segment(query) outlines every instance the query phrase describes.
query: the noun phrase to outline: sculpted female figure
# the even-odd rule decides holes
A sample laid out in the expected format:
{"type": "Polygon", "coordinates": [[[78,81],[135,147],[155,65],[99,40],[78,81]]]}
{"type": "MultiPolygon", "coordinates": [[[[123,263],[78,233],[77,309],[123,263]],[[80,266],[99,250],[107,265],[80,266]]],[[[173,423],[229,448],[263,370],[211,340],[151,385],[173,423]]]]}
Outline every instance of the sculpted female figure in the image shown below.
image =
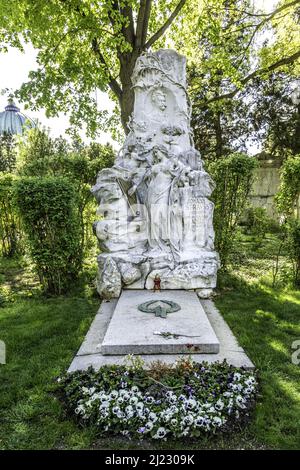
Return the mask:
{"type": "Polygon", "coordinates": [[[170,232],[171,224],[170,217],[172,213],[170,205],[170,191],[174,180],[182,169],[163,146],[158,146],[153,149],[153,163],[150,176],[149,174],[147,197],[146,203],[148,212],[149,221],[148,225],[149,229],[149,236],[148,241],[150,250],[147,254],[150,258],[164,254],[169,258],[172,257],[172,245],[171,241],[172,235],[170,232]]]}

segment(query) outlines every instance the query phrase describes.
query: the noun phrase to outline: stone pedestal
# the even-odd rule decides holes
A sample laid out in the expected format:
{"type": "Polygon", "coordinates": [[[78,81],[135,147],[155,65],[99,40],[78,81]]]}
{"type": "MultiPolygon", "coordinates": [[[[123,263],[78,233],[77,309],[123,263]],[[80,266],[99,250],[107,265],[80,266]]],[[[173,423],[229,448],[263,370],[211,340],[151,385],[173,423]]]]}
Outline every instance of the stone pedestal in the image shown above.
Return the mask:
{"type": "Polygon", "coordinates": [[[166,290],[159,292],[130,290],[122,292],[115,309],[100,350],[103,355],[152,354],[178,354],[201,353],[219,353],[219,342],[203,308],[194,292],[171,290],[166,290]],[[141,311],[137,308],[142,304],[151,302],[151,307],[159,312],[166,305],[163,301],[170,301],[179,306],[179,310],[166,314],[166,318],[141,311]]]}
{"type": "MultiPolygon", "coordinates": [[[[236,367],[243,367],[249,369],[253,369],[254,365],[239,345],[235,337],[214,304],[211,300],[198,300],[199,309],[204,311],[207,318],[219,342],[219,353],[201,353],[194,351],[187,354],[146,354],[142,352],[140,355],[144,362],[146,367],[150,366],[153,362],[158,360],[168,364],[175,364],[176,361],[186,357],[190,357],[197,362],[202,362],[204,361],[209,363],[226,361],[236,367]]],[[[126,356],[118,354],[112,355],[104,355],[101,351],[105,336],[110,326],[118,302],[115,298],[109,301],[103,301],[99,310],[79,350],[73,360],[68,371],[85,370],[92,366],[96,370],[105,365],[117,364],[122,365],[126,356]]],[[[157,298],[161,294],[155,294],[157,298]]]]}
{"type": "Polygon", "coordinates": [[[122,289],[152,289],[154,275],[160,275],[162,289],[192,289],[205,292],[215,288],[219,259],[214,249],[213,211],[214,205],[209,199],[214,187],[212,180],[205,170],[199,153],[194,146],[190,121],[191,109],[186,88],[186,59],[170,49],[142,55],[137,59],[132,79],[135,96],[134,111],[128,124],[130,131],[118,155],[114,166],[99,173],[92,191],[99,204],[99,221],[95,223],[95,230],[102,253],[98,256],[99,272],[97,286],[102,299],[118,298],[122,289]]]}

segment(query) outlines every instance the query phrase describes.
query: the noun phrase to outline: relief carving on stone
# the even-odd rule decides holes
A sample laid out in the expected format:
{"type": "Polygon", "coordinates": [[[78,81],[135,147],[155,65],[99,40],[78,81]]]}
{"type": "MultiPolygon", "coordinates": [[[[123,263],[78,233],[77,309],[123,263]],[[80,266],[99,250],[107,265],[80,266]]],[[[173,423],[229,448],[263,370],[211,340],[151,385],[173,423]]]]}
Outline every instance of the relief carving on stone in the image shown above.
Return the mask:
{"type": "Polygon", "coordinates": [[[185,71],[185,58],[171,50],[161,50],[154,53],[143,54],[137,61],[132,79],[135,95],[134,111],[129,124],[130,131],[113,167],[101,171],[92,190],[99,204],[98,213],[100,219],[95,225],[95,231],[102,251],[98,258],[99,271],[98,290],[101,296],[108,298],[117,297],[122,288],[141,288],[152,289],[154,276],[159,275],[162,289],[210,289],[215,287],[218,264],[218,255],[214,250],[213,203],[208,199],[214,187],[213,182],[205,171],[199,153],[194,147],[190,124],[190,106],[186,90],[185,71]]]}

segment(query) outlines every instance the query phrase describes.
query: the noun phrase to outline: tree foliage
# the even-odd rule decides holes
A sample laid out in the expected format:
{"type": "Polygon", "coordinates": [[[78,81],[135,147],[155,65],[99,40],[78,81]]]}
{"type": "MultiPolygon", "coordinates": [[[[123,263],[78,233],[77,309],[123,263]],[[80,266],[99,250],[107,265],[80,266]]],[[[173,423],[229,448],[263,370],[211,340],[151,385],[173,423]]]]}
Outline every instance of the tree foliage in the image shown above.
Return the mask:
{"type": "MultiPolygon", "coordinates": [[[[195,101],[195,105],[201,108],[207,108],[211,103],[233,98],[257,77],[264,79],[277,70],[288,70],[292,65],[296,71],[299,66],[300,51],[299,40],[300,27],[298,11],[300,4],[300,0],[284,0],[278,3],[274,10],[269,13],[260,12],[250,7],[251,3],[247,0],[206,0],[204,4],[202,14],[199,20],[201,25],[205,24],[214,32],[210,34],[210,39],[215,45],[213,56],[209,59],[210,67],[220,75],[226,88],[223,93],[217,95],[212,92],[205,97],[195,101]],[[265,35],[269,31],[271,33],[268,40],[265,35]],[[248,63],[250,57],[252,63],[248,63]]],[[[202,64],[205,53],[205,44],[199,52],[196,62],[202,64]]],[[[199,32],[203,32],[203,25],[199,32]]],[[[201,35],[197,37],[201,39],[201,35]]]]}
{"type": "Polygon", "coordinates": [[[20,144],[20,161],[18,167],[19,174],[26,176],[45,177],[52,176],[65,177],[72,185],[77,195],[77,204],[76,208],[79,217],[81,232],[81,249],[86,251],[94,238],[92,234],[92,224],[96,207],[90,188],[94,184],[97,173],[102,169],[113,165],[115,154],[110,144],[104,145],[93,143],[88,146],[77,143],[70,144],[65,139],[61,138],[52,139],[45,130],[36,128],[32,130],[28,133],[27,139],[20,144]]]}
{"type": "Polygon", "coordinates": [[[0,173],[13,172],[16,164],[16,146],[15,137],[9,134],[0,135],[0,173]]]}
{"type": "Polygon", "coordinates": [[[0,174],[0,252],[3,256],[12,257],[18,254],[22,251],[22,245],[21,241],[22,235],[22,231],[19,217],[18,216],[14,202],[13,193],[14,182],[16,181],[16,177],[8,173],[0,174]]]}
{"type": "Polygon", "coordinates": [[[71,124],[78,127],[87,122],[89,134],[93,134],[102,126],[109,126],[108,114],[98,110],[94,92],[96,88],[104,91],[111,90],[111,95],[119,105],[123,127],[127,133],[127,122],[133,108],[133,94],[131,75],[137,58],[145,51],[155,48],[172,46],[187,55],[189,63],[200,70],[196,93],[195,106],[205,111],[214,103],[232,99],[258,76],[265,77],[277,69],[285,70],[292,64],[299,63],[300,52],[299,39],[299,10],[300,0],[281,0],[273,11],[265,13],[252,9],[250,0],[127,0],[106,0],[102,2],[93,2],[89,0],[53,0],[46,2],[42,0],[0,0],[0,37],[4,51],[8,44],[22,49],[24,41],[32,44],[38,51],[38,68],[30,73],[29,81],[22,86],[19,95],[34,108],[46,107],[48,115],[55,116],[62,111],[71,113],[71,124]],[[273,32],[274,41],[270,44],[259,44],[258,38],[271,28],[273,32]],[[207,75],[208,70],[214,84],[211,88],[207,75]],[[201,68],[205,71],[201,77],[201,68]]]}
{"type": "Polygon", "coordinates": [[[276,196],[276,200],[279,212],[284,216],[283,230],[285,231],[285,238],[288,254],[293,266],[293,283],[296,288],[300,288],[300,154],[286,159],[282,165],[280,177],[281,179],[279,191],[276,196]]]}
{"type": "Polygon", "coordinates": [[[261,81],[256,80],[252,90],[252,102],[250,119],[252,122],[252,127],[256,130],[258,137],[263,143],[265,151],[278,161],[283,162],[288,156],[300,154],[300,89],[299,84],[293,71],[288,72],[281,72],[273,73],[268,79],[261,81]]]}
{"type": "MultiPolygon", "coordinates": [[[[270,14],[256,11],[249,0],[219,1],[208,0],[201,16],[201,26],[195,31],[198,43],[198,53],[189,59],[189,77],[190,91],[193,101],[193,112],[192,119],[196,144],[204,158],[211,159],[219,158],[235,151],[245,151],[250,142],[268,142],[267,147],[274,153],[297,144],[298,127],[296,123],[299,115],[291,100],[291,96],[299,62],[300,50],[299,42],[295,33],[297,30],[300,37],[300,25],[295,15],[300,2],[280,2],[270,14]],[[294,36],[289,38],[280,33],[283,23],[287,29],[294,31],[294,36]],[[285,89],[281,100],[279,88],[285,89]],[[284,86],[279,85],[284,82],[282,77],[286,77],[284,86]],[[270,145],[272,138],[274,145],[270,145]]],[[[186,53],[190,56],[187,45],[186,53]]]]}
{"type": "Polygon", "coordinates": [[[300,155],[288,158],[283,164],[281,168],[280,177],[280,186],[279,191],[276,196],[276,200],[278,209],[280,213],[284,215],[285,217],[296,216],[300,217],[299,209],[300,187],[300,155]]]}
{"type": "Polygon", "coordinates": [[[48,2],[41,0],[1,0],[0,19],[0,37],[3,43],[10,44],[22,48],[22,41],[30,42],[38,51],[38,69],[30,73],[30,81],[21,88],[21,96],[31,101],[30,96],[34,97],[34,104],[37,108],[46,106],[49,115],[55,116],[60,111],[71,112],[71,122],[75,126],[87,121],[89,132],[94,133],[99,123],[106,116],[97,110],[96,101],[90,94],[97,88],[105,92],[109,87],[120,106],[123,126],[127,131],[127,122],[133,108],[133,94],[131,76],[137,57],[158,42],[184,7],[186,0],[159,0],[155,2],[151,0],[107,0],[103,2],[94,2],[86,0],[52,0],[48,2]]]}
{"type": "Polygon", "coordinates": [[[300,289],[300,219],[290,219],[287,226],[287,245],[289,257],[292,262],[293,272],[293,283],[296,288],[300,289]]]}

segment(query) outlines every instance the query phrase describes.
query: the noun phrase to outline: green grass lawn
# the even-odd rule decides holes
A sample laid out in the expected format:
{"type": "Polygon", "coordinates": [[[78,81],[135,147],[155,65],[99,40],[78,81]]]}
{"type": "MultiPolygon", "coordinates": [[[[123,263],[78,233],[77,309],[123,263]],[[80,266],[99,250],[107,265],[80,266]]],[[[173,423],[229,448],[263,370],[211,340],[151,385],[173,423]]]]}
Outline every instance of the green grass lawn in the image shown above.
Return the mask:
{"type": "Polygon", "coordinates": [[[251,424],[233,436],[214,436],[191,442],[137,443],[121,439],[98,439],[94,429],[80,429],[70,417],[66,416],[63,407],[54,393],[55,384],[54,379],[66,370],[86,333],[99,305],[99,300],[91,295],[90,289],[79,289],[72,295],[55,298],[46,298],[40,293],[38,284],[30,269],[22,263],[0,260],[0,287],[4,288],[7,295],[7,301],[0,309],[0,339],[5,341],[7,348],[7,365],[0,365],[0,449],[133,449],[137,448],[158,449],[236,448],[253,449],[278,448],[283,449],[300,449],[300,367],[291,363],[292,342],[300,338],[300,293],[289,289],[272,289],[267,282],[258,282],[262,274],[261,261],[251,260],[252,275],[249,280],[250,267],[234,277],[228,276],[222,280],[222,288],[216,298],[216,304],[237,336],[239,341],[259,370],[261,382],[260,397],[251,424]]]}
{"type": "Polygon", "coordinates": [[[216,298],[216,304],[238,339],[258,369],[261,381],[261,396],[259,400],[253,422],[249,428],[249,434],[267,446],[283,449],[300,449],[300,365],[292,364],[291,354],[295,351],[291,348],[293,341],[300,339],[300,292],[289,290],[276,290],[261,284],[250,285],[239,281],[233,289],[223,292],[216,298]]]}

